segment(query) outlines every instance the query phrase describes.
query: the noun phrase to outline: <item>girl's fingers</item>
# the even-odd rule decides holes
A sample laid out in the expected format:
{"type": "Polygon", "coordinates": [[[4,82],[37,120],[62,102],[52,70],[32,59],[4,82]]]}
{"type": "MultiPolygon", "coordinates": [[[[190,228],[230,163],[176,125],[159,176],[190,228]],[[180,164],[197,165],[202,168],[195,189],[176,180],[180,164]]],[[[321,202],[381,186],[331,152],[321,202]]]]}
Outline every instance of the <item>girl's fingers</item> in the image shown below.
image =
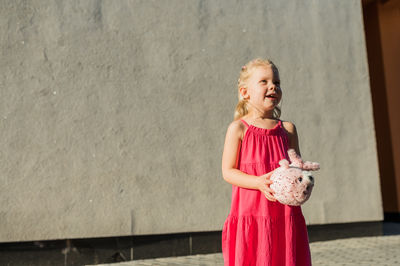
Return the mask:
{"type": "Polygon", "coordinates": [[[276,199],[270,195],[268,193],[268,197],[267,195],[264,196],[266,196],[268,200],[272,201],[276,201],[276,199]]]}
{"type": "Polygon", "coordinates": [[[273,194],[269,192],[266,190],[264,190],[263,193],[266,198],[271,201],[276,201],[276,200],[273,195],[273,194]]]}
{"type": "Polygon", "coordinates": [[[274,182],[271,180],[270,179],[271,174],[272,176],[273,171],[272,171],[264,175],[263,176],[263,181],[264,185],[262,189],[262,191],[264,195],[268,200],[272,201],[276,201],[276,200],[273,195],[273,193],[276,193],[268,186],[274,182]]]}
{"type": "Polygon", "coordinates": [[[273,190],[268,186],[264,186],[264,188],[263,192],[266,193],[271,193],[272,194],[276,192],[273,190]]]}

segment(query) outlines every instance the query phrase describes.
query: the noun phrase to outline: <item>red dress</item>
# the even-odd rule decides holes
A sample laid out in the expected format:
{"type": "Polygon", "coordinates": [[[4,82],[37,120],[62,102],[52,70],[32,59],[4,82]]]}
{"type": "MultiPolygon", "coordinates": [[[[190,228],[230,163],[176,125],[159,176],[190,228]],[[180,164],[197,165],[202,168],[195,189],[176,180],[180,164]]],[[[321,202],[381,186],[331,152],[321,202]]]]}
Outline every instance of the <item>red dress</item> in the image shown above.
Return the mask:
{"type": "MultiPolygon", "coordinates": [[[[311,259],[307,229],[301,206],[295,206],[283,205],[277,201],[273,202],[268,200],[259,190],[242,188],[232,184],[232,199],[230,212],[224,224],[222,232],[222,249],[225,266],[290,266],[311,266],[311,259]]],[[[289,159],[287,152],[288,148],[288,136],[282,125],[281,119],[273,129],[265,129],[249,125],[245,121],[241,120],[247,127],[242,143],[238,159],[238,169],[247,174],[258,176],[268,173],[279,166],[279,161],[284,158],[289,159]]]]}

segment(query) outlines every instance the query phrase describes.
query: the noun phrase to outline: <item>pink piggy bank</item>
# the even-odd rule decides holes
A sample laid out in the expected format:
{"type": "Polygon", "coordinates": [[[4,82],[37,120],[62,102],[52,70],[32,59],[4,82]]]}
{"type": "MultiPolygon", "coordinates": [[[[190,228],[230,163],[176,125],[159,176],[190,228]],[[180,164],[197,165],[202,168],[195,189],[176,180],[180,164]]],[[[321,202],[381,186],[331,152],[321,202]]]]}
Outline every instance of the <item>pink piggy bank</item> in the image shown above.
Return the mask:
{"type": "Polygon", "coordinates": [[[274,192],[274,197],[282,204],[294,206],[298,206],[306,202],[310,197],[314,184],[314,179],[310,171],[320,170],[320,165],[316,162],[308,162],[310,161],[303,162],[301,158],[297,154],[294,149],[289,149],[288,152],[291,164],[285,159],[279,160],[280,167],[275,169],[270,178],[273,182],[270,187],[274,192]]]}

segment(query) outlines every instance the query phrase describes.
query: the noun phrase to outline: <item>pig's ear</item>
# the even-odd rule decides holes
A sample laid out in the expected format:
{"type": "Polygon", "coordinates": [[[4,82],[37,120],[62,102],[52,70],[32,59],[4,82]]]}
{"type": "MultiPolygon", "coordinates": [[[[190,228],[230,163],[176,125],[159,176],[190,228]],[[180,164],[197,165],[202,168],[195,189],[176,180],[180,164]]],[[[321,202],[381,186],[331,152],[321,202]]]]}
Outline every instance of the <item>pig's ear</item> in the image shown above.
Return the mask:
{"type": "Polygon", "coordinates": [[[313,171],[321,169],[320,168],[320,164],[316,162],[314,162],[306,161],[305,163],[304,161],[303,168],[303,169],[308,170],[313,170],[313,171]]]}
{"type": "Polygon", "coordinates": [[[279,161],[280,166],[284,168],[289,168],[289,161],[285,159],[283,159],[279,161]]]}
{"type": "Polygon", "coordinates": [[[301,158],[296,152],[294,149],[289,149],[288,152],[289,157],[291,162],[292,162],[292,165],[297,167],[302,168],[303,164],[303,162],[301,158]]]}

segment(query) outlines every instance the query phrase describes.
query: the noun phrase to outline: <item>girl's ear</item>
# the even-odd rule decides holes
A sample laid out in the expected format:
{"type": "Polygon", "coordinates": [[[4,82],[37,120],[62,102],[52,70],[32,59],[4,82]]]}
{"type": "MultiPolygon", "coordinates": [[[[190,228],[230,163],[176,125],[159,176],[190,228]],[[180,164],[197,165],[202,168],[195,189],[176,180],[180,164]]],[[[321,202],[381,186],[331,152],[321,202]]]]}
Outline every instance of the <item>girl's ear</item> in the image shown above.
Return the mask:
{"type": "Polygon", "coordinates": [[[239,90],[240,94],[241,94],[242,98],[247,100],[249,97],[247,90],[247,88],[243,87],[242,86],[239,90]]]}

